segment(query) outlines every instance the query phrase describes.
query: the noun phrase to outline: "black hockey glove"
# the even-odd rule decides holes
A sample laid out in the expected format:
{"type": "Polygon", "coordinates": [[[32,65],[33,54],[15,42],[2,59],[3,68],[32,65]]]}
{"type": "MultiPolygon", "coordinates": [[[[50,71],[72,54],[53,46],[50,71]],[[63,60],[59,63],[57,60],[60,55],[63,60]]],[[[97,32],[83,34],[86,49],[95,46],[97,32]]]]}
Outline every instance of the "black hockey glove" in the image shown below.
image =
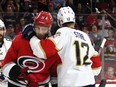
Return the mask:
{"type": "MultiPolygon", "coordinates": [[[[17,87],[21,87],[23,86],[19,86],[20,85],[29,85],[25,87],[38,87],[38,81],[35,75],[34,74],[29,72],[29,68],[27,67],[20,68],[18,65],[12,62],[7,64],[3,67],[3,75],[9,79],[9,83],[12,84],[16,85],[17,87]],[[18,82],[18,85],[17,84],[18,82]]],[[[12,87],[14,87],[13,85],[12,87]]]]}
{"type": "Polygon", "coordinates": [[[23,28],[22,35],[25,39],[29,40],[35,35],[35,31],[33,30],[34,26],[33,24],[29,24],[27,25],[23,28]]]}
{"type": "Polygon", "coordinates": [[[29,70],[28,67],[26,67],[22,68],[18,66],[18,65],[13,62],[11,62],[7,64],[2,68],[2,72],[4,76],[9,78],[16,79],[22,74],[28,74],[27,70],[28,71],[29,70]]]}

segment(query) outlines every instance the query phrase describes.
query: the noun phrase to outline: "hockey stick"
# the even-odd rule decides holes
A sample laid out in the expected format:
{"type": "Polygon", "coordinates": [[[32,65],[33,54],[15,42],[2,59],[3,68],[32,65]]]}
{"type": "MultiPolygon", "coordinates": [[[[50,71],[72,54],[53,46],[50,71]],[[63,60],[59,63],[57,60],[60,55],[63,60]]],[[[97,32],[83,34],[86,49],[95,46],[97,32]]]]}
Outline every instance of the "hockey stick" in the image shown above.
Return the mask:
{"type": "Polygon", "coordinates": [[[98,50],[99,56],[101,54],[102,50],[104,47],[106,41],[105,37],[102,41],[99,51],[98,50]]]}
{"type": "MultiPolygon", "coordinates": [[[[101,44],[99,51],[98,50],[99,56],[101,54],[102,50],[104,47],[106,40],[105,38],[104,38],[101,44]]],[[[99,87],[105,87],[106,83],[106,80],[104,79],[102,79],[100,83],[99,87]]]]}
{"type": "Polygon", "coordinates": [[[105,87],[106,83],[106,80],[104,79],[102,80],[101,81],[99,87],[105,87]]]}

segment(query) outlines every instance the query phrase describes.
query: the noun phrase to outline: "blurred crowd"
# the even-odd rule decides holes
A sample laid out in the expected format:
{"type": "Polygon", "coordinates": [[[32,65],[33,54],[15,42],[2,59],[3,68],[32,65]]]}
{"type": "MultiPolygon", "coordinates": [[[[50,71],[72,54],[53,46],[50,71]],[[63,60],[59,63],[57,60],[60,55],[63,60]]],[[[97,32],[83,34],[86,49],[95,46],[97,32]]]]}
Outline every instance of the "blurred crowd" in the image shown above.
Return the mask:
{"type": "MultiPolygon", "coordinates": [[[[76,14],[76,29],[80,29],[81,31],[85,25],[90,32],[91,30],[92,25],[97,25],[95,26],[99,29],[98,30],[102,29],[102,16],[104,16],[103,14],[106,14],[106,11],[109,14],[114,15],[116,12],[116,1],[114,0],[1,0],[0,3],[0,17],[5,23],[7,28],[10,25],[8,24],[12,24],[13,27],[14,25],[15,30],[15,34],[22,30],[23,26],[28,23],[33,23],[33,18],[42,10],[50,12],[53,16],[54,19],[53,28],[55,27],[57,29],[56,15],[60,7],[69,6],[73,9],[76,14]]],[[[105,26],[106,29],[112,26],[113,25],[110,25],[115,23],[111,21],[112,19],[108,17],[110,16],[105,15],[105,26]]],[[[54,34],[56,30],[52,30],[52,34],[54,34]]]]}

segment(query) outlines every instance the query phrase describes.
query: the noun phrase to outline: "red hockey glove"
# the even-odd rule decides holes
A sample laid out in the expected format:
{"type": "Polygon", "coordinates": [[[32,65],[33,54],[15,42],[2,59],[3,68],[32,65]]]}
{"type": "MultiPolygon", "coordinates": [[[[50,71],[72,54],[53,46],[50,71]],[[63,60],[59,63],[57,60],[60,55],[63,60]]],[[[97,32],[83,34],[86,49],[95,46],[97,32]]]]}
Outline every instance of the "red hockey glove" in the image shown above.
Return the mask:
{"type": "Polygon", "coordinates": [[[22,78],[24,82],[25,81],[28,81],[28,83],[27,87],[38,87],[38,81],[37,81],[35,76],[33,75],[35,74],[23,74],[18,78],[22,78]]]}
{"type": "Polygon", "coordinates": [[[33,81],[35,82],[32,81],[31,80],[27,86],[28,87],[38,87],[38,82],[33,81]]]}
{"type": "Polygon", "coordinates": [[[38,87],[38,82],[35,75],[31,73],[28,73],[29,68],[27,66],[25,69],[24,67],[21,71],[21,76],[19,77],[22,77],[24,81],[28,81],[28,83],[27,87],[38,87]]]}
{"type": "Polygon", "coordinates": [[[23,68],[20,70],[21,74],[30,74],[28,72],[29,68],[28,67],[24,67],[26,68],[23,68]]]}

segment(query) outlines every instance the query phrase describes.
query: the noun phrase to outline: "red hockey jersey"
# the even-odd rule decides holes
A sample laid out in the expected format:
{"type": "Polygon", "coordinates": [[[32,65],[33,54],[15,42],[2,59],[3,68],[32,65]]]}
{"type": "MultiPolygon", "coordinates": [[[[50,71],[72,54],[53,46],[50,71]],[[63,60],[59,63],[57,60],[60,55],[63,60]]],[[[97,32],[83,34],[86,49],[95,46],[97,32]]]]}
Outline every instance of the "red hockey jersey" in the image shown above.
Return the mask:
{"type": "Polygon", "coordinates": [[[46,59],[46,60],[42,58],[38,58],[34,56],[30,47],[29,42],[29,41],[23,38],[21,34],[19,34],[13,41],[11,46],[7,53],[5,58],[4,60],[3,67],[6,63],[7,64],[11,62],[14,62],[20,66],[21,67],[25,67],[29,65],[29,67],[32,72],[32,74],[33,72],[38,82],[41,82],[39,83],[46,81],[50,77],[50,73],[52,76],[56,76],[56,69],[58,62],[61,62],[57,60],[59,60],[59,56],[57,54],[51,57],[46,59]]]}

